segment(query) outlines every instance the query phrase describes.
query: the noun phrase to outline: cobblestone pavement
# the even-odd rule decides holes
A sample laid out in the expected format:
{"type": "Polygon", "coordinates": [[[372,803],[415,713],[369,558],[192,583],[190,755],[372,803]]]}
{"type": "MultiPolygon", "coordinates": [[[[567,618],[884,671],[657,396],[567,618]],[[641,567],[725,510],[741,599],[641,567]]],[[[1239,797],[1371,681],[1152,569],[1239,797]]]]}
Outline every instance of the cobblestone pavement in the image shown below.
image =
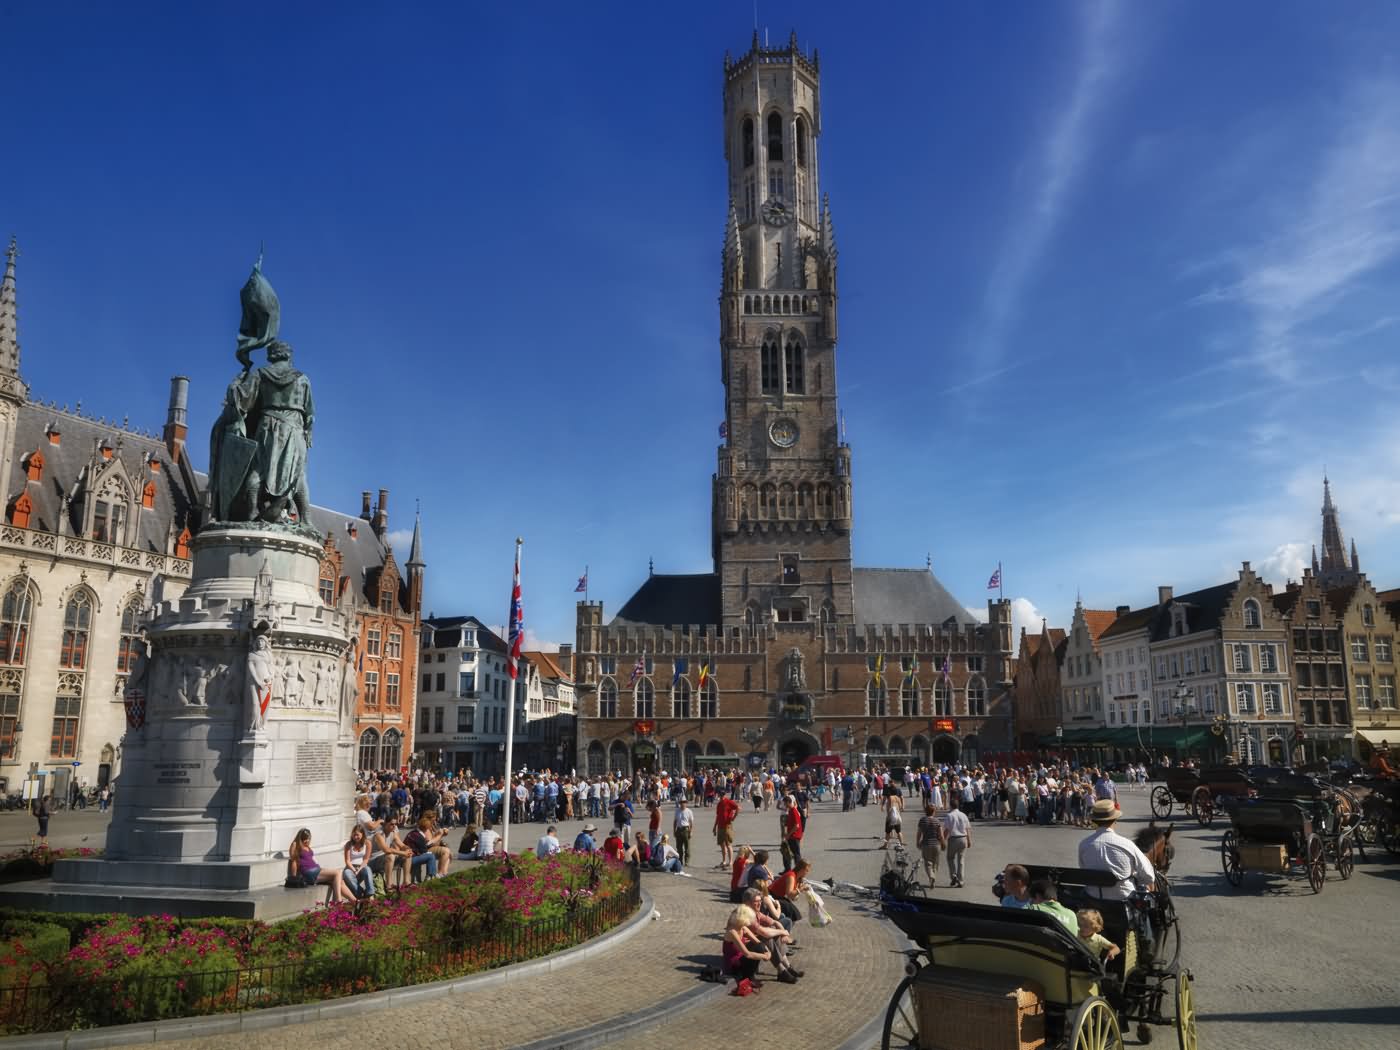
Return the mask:
{"type": "MultiPolygon", "coordinates": [[[[1173,883],[1183,931],[1182,959],[1195,976],[1202,1045],[1247,1050],[1387,1049],[1400,1045],[1400,971],[1393,963],[1395,917],[1400,909],[1400,861],[1374,855],[1345,883],[1330,870],[1323,892],[1315,897],[1303,881],[1248,874],[1241,890],[1228,888],[1220,869],[1221,822],[1206,830],[1177,815],[1173,883]]],[[[295,1039],[321,1048],[428,1039],[431,1045],[474,1049],[518,1045],[619,1017],[698,986],[695,973],[718,954],[718,936],[729,907],[720,892],[722,875],[707,866],[719,857],[708,830],[714,811],[698,807],[691,880],[651,873],[644,877],[662,918],[614,952],[541,979],[531,986],[383,1010],[366,1016],[300,1025],[296,1031],[220,1036],[165,1044],[192,1050],[257,1050],[295,1039]]],[[[889,924],[857,906],[830,900],[836,922],[826,930],[802,929],[795,963],[808,974],[795,988],[768,981],[756,997],[710,999],[682,1015],[611,1040],[619,1050],[667,1045],[728,1047],[751,1036],[816,1047],[837,1047],[883,1010],[903,966],[889,924]]],[[[989,902],[992,877],[1008,861],[1073,864],[1082,830],[993,824],[974,825],[974,846],[967,856],[967,889],[936,888],[936,894],[989,902]]],[[[880,812],[873,806],[845,814],[829,802],[817,806],[804,847],[818,877],[872,884],[880,871],[880,812]]],[[[103,818],[92,812],[55,815],[54,844],[102,844],[103,818]]],[[[747,807],[736,824],[736,842],[772,848],[778,839],[776,813],[753,814],[747,807]]],[[[0,813],[0,845],[27,842],[32,819],[0,813]]],[[[1124,792],[1125,832],[1148,819],[1145,792],[1124,792]]],[[[542,829],[533,825],[512,829],[513,848],[531,845],[542,829]]],[[[582,821],[560,823],[560,838],[569,842],[582,821]]],[[[1175,1046],[1171,1030],[1157,1029],[1156,1042],[1175,1046]]]]}

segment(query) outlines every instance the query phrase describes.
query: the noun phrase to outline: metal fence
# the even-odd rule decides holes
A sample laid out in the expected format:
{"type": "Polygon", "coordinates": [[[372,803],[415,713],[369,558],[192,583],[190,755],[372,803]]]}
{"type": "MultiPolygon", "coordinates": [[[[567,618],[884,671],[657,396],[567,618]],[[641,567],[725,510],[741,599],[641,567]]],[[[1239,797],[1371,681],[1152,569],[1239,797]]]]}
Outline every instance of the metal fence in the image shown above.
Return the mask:
{"type": "Polygon", "coordinates": [[[456,977],[534,958],[577,945],[622,922],[641,905],[639,870],[629,865],[628,885],[623,893],[581,908],[559,919],[503,929],[487,936],[483,942],[459,947],[439,946],[360,952],[244,968],[165,975],[142,975],[107,981],[72,978],[28,985],[0,986],[0,1034],[6,1035],[90,1028],[308,1003],[456,977]]]}

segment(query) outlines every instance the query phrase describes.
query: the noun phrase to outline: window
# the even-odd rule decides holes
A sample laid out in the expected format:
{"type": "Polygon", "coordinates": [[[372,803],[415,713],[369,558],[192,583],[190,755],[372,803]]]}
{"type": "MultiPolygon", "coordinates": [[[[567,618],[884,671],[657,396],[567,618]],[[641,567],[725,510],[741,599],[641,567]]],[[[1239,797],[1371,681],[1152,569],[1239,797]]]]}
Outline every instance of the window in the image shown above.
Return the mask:
{"type": "Polygon", "coordinates": [[[1296,676],[1298,686],[1302,688],[1310,688],[1312,684],[1311,673],[1311,665],[1306,663],[1301,663],[1296,665],[1296,676]]]}
{"type": "Polygon", "coordinates": [[[785,368],[785,389],[787,394],[800,394],[805,393],[803,347],[794,340],[786,343],[784,360],[785,368]]]}
{"type": "Polygon", "coordinates": [[[385,691],[385,702],[387,706],[396,708],[400,706],[400,674],[390,672],[386,674],[385,691]]]}
{"type": "Polygon", "coordinates": [[[776,394],[779,390],[779,348],[776,342],[765,339],[761,347],[761,393],[766,394],[776,394]]]}
{"type": "Polygon", "coordinates": [[[968,707],[968,715],[973,716],[982,716],[986,715],[985,704],[986,689],[981,678],[973,678],[968,681],[966,690],[968,707]]]}
{"type": "MultiPolygon", "coordinates": [[[[321,576],[319,583],[319,595],[324,605],[330,606],[334,604],[335,594],[335,582],[333,578],[328,576],[321,576]]],[[[372,747],[377,754],[377,734],[375,734],[375,741],[372,747]]]]}
{"type": "Polygon", "coordinates": [[[1329,683],[1332,687],[1339,688],[1343,687],[1344,683],[1343,667],[1339,664],[1330,664],[1326,665],[1329,672],[1330,681],[1329,683]]]}
{"type": "Polygon", "coordinates": [[[51,757],[62,758],[75,758],[79,723],[82,703],[81,697],[57,697],[55,705],[50,753],[51,757]]]}
{"type": "Polygon", "coordinates": [[[1369,604],[1364,604],[1362,611],[1363,624],[1368,627],[1375,627],[1375,622],[1374,611],[1373,606],[1369,604]]]}
{"type": "Polygon", "coordinates": [[[1148,674],[1146,670],[1139,671],[1139,689],[1144,692],[1149,688],[1148,678],[1148,674]]]}
{"type": "Polygon", "coordinates": [[[1193,675],[1195,672],[1195,656],[1194,651],[1188,651],[1183,654],[1183,670],[1186,675],[1193,675]]]}
{"type": "Polygon", "coordinates": [[[1259,629],[1262,625],[1262,620],[1260,607],[1258,602],[1253,599],[1249,599],[1244,603],[1243,610],[1244,626],[1249,629],[1259,629]]]}
{"type": "Polygon", "coordinates": [[[754,124],[752,117],[746,117],[742,123],[741,134],[741,147],[744,167],[751,167],[754,162],[755,145],[754,124]]]}
{"type": "Polygon", "coordinates": [[[1396,706],[1395,689],[1395,677],[1391,675],[1380,675],[1377,680],[1377,702],[1379,707],[1393,710],[1396,706]]]}
{"type": "Polygon", "coordinates": [[[391,585],[383,588],[380,593],[379,608],[381,612],[392,613],[395,608],[395,588],[391,585]]]}
{"type": "Polygon", "coordinates": [[[1366,637],[1358,635],[1350,637],[1350,647],[1352,660],[1358,662],[1368,662],[1368,646],[1366,637]]]}
{"type": "Polygon", "coordinates": [[[402,737],[398,730],[390,729],[384,733],[381,749],[380,767],[386,769],[396,769],[401,767],[401,759],[402,737]]]}
{"type": "Polygon", "coordinates": [[[1215,712],[1215,685],[1204,685],[1201,690],[1202,702],[1202,713],[1208,715],[1213,715],[1215,712]]]}
{"type": "Polygon", "coordinates": [[[712,719],[717,717],[718,695],[717,685],[712,677],[706,683],[700,697],[699,704],[699,718],[704,719],[712,719]]]}
{"type": "Polygon", "coordinates": [[[883,683],[878,685],[872,680],[867,687],[867,712],[870,717],[887,717],[887,691],[883,683]]]}
{"type": "Polygon", "coordinates": [[[459,673],[459,696],[464,697],[472,697],[475,693],[475,671],[464,671],[459,673]]]}
{"type": "Polygon", "coordinates": [[[1294,629],[1292,633],[1293,647],[1296,653],[1301,653],[1307,651],[1307,634],[1306,630],[1300,629],[1294,629]]]}
{"type": "Polygon", "coordinates": [[[1255,698],[1254,687],[1252,683],[1237,683],[1236,688],[1236,700],[1237,712],[1241,714],[1252,714],[1255,710],[1255,698]]]}
{"type": "Polygon", "coordinates": [[[1355,701],[1357,709],[1367,709],[1371,707],[1372,691],[1371,675],[1356,675],[1355,701]]]}
{"type": "Polygon", "coordinates": [[[968,673],[979,674],[984,671],[984,656],[969,654],[966,659],[968,673]]]}
{"type": "Polygon", "coordinates": [[[644,654],[642,660],[645,674],[650,675],[654,673],[654,661],[651,655],[644,654]]]}
{"type": "Polygon", "coordinates": [[[610,676],[616,674],[616,658],[612,656],[599,656],[599,662],[600,674],[610,676]]]}
{"type": "Polygon", "coordinates": [[[190,547],[192,539],[192,535],[189,528],[185,526],[176,538],[174,548],[174,556],[179,559],[189,559],[191,556],[190,547]]]}
{"type": "Polygon", "coordinates": [[[132,600],[123,611],[120,626],[120,634],[117,664],[118,674],[124,674],[130,671],[144,647],[139,632],[141,605],[140,600],[132,600]]]}
{"type": "Polygon", "coordinates": [[[457,709],[457,733],[462,734],[469,734],[474,732],[474,721],[475,707],[467,705],[460,705],[457,709]]]}
{"type": "Polygon", "coordinates": [[[435,682],[435,690],[439,692],[445,691],[446,687],[446,674],[442,672],[436,673],[435,682]]]}
{"type": "Polygon", "coordinates": [[[934,696],[935,716],[940,717],[949,717],[953,715],[951,688],[941,677],[934,684],[934,696]]]}
{"type": "Polygon", "coordinates": [[[768,178],[769,194],[770,198],[781,199],[784,197],[784,177],[782,168],[774,166],[769,168],[768,178]]]}
{"type": "Polygon", "coordinates": [[[402,653],[402,643],[403,635],[401,630],[394,629],[389,634],[384,653],[385,657],[389,659],[401,659],[402,653]]]}
{"type": "Polygon", "coordinates": [[[379,676],[377,671],[368,671],[364,673],[365,693],[365,706],[377,708],[379,704],[379,676]]]}
{"type": "Polygon", "coordinates": [[[376,768],[379,756],[379,734],[372,728],[364,731],[360,736],[359,741],[357,767],[362,770],[372,770],[376,768]]]}
{"type": "Polygon", "coordinates": [[[1281,686],[1277,683],[1265,683],[1262,688],[1264,712],[1268,714],[1280,714],[1284,711],[1281,686]]]}
{"type": "Polygon", "coordinates": [[[431,691],[431,674],[424,674],[422,677],[420,691],[422,693],[427,693],[431,691]]]}
{"type": "Polygon", "coordinates": [[[1249,673],[1252,669],[1252,663],[1249,644],[1234,644],[1232,648],[1233,654],[1233,667],[1235,671],[1249,673]]]}
{"type": "Polygon", "coordinates": [[[902,716],[906,718],[912,718],[919,716],[919,699],[920,689],[917,680],[907,677],[901,683],[900,691],[902,716]]]}
{"type": "Polygon", "coordinates": [[[806,122],[802,117],[798,117],[795,123],[795,147],[796,161],[799,167],[807,167],[807,137],[806,122]]]}
{"type": "Polygon", "coordinates": [[[794,554],[786,554],[781,556],[781,583],[786,584],[795,584],[800,583],[799,556],[794,554]]]}
{"type": "MultiPolygon", "coordinates": [[[[1330,653],[1341,653],[1341,633],[1337,630],[1333,629],[1325,631],[1325,637],[1326,651],[1330,653]]],[[[1314,645],[1315,650],[1318,647],[1314,645]]]]}
{"type": "Polygon", "coordinates": [[[1180,677],[1180,666],[1178,654],[1172,654],[1169,658],[1170,678],[1176,678],[1180,677]]]}
{"type": "Polygon", "coordinates": [[[381,655],[381,631],[377,628],[372,628],[367,631],[367,655],[376,657],[381,655]]]}
{"type": "Polygon", "coordinates": [[[783,161],[783,122],[779,113],[773,112],[767,117],[767,159],[770,163],[783,161]]]}
{"type": "Polygon", "coordinates": [[[434,733],[441,734],[444,732],[444,708],[439,706],[434,709],[434,733]]]}
{"type": "Polygon", "coordinates": [[[1321,615],[1321,601],[1317,599],[1308,599],[1305,604],[1307,618],[1313,620],[1320,619],[1321,615]]]}
{"type": "Polygon", "coordinates": [[[84,669],[86,665],[92,608],[91,598],[86,591],[81,590],[72,595],[65,609],[60,664],[61,668],[77,670],[84,669]]]}
{"type": "Polygon", "coordinates": [[[1277,651],[1275,646],[1271,644],[1264,644],[1260,646],[1260,671],[1266,673],[1276,673],[1278,670],[1277,651]]]}
{"type": "Polygon", "coordinates": [[[1165,680],[1167,676],[1167,666],[1165,657],[1160,656],[1156,658],[1156,676],[1157,680],[1165,680]]]}
{"type": "Polygon", "coordinates": [[[1212,670],[1211,655],[1210,649],[1202,649],[1200,656],[1200,669],[1202,673],[1208,673],[1212,670]]]}
{"type": "Polygon", "coordinates": [[[681,677],[672,688],[672,718],[689,719],[691,715],[691,686],[687,678],[681,677]]]}
{"type": "Polygon", "coordinates": [[[1392,662],[1392,640],[1388,635],[1374,638],[1374,653],[1375,662],[1388,663],[1392,662]]]}
{"type": "Polygon", "coordinates": [[[654,687],[648,678],[643,677],[637,681],[634,693],[634,702],[635,718],[640,719],[654,719],[655,709],[654,687]]]}
{"type": "Polygon", "coordinates": [[[776,621],[780,623],[798,623],[805,622],[805,608],[801,604],[793,603],[787,603],[779,604],[775,603],[774,611],[776,621]]]}
{"type": "Polygon", "coordinates": [[[104,499],[94,500],[94,512],[92,538],[98,542],[109,543],[118,543],[125,509],[122,504],[104,499]]]}

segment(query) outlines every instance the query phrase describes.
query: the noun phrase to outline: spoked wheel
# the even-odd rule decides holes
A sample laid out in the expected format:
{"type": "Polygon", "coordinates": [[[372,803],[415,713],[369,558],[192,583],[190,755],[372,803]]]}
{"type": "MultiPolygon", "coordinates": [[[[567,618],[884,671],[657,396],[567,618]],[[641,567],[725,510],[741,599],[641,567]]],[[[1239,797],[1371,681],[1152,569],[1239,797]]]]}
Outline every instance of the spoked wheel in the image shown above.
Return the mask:
{"type": "Polygon", "coordinates": [[[1215,804],[1209,788],[1203,784],[1192,793],[1192,810],[1200,826],[1209,827],[1213,820],[1215,804]]]}
{"type": "Polygon", "coordinates": [[[1177,974],[1175,993],[1175,1026],[1180,1050],[1198,1050],[1198,1041],[1191,973],[1183,970],[1177,974]]]}
{"type": "Polygon", "coordinates": [[[1352,844],[1349,838],[1339,846],[1336,861],[1336,867],[1341,878],[1345,880],[1350,878],[1354,870],[1354,853],[1352,844]]]}
{"type": "Polygon", "coordinates": [[[1305,853],[1305,862],[1309,884],[1315,894],[1321,892],[1325,879],[1326,865],[1325,850],[1321,839],[1314,833],[1308,837],[1305,853]]]}
{"type": "Polygon", "coordinates": [[[886,1012],[881,1045],[881,1050],[918,1050],[920,1045],[917,1014],[913,998],[912,986],[915,976],[911,975],[902,979],[891,999],[886,1012]]]}
{"type": "Polygon", "coordinates": [[[1150,799],[1150,805],[1153,815],[1160,820],[1170,817],[1175,801],[1172,793],[1166,786],[1158,786],[1152,792],[1150,799]]]}
{"type": "Polygon", "coordinates": [[[1226,877],[1231,886],[1237,887],[1242,884],[1244,871],[1235,832],[1231,830],[1224,834],[1221,845],[1223,869],[1226,877]]]}
{"type": "Polygon", "coordinates": [[[1068,1045],[1069,1050],[1122,1050],[1123,1044],[1121,1033],[1116,1015],[1105,999],[1094,996],[1085,1000],[1076,1011],[1071,1031],[1072,1035],[1068,1045]]]}

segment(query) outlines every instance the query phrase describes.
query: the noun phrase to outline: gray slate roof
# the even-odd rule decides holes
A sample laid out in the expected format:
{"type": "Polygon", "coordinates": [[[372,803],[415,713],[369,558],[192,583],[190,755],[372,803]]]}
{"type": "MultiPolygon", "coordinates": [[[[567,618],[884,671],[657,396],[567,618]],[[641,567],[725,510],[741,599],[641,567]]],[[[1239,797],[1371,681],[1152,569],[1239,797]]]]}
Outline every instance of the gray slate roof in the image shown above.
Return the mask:
{"type": "Polygon", "coordinates": [[[443,617],[425,617],[422,621],[423,626],[433,630],[433,648],[454,648],[459,646],[462,627],[473,627],[477,633],[478,647],[493,650],[503,654],[509,651],[506,642],[473,615],[443,617]]]}
{"type": "Polygon", "coordinates": [[[861,625],[908,624],[941,625],[950,620],[959,625],[975,619],[965,606],[952,595],[929,570],[920,569],[853,568],[853,586],[856,623],[861,625]]]}
{"type": "Polygon", "coordinates": [[[620,609],[611,622],[615,625],[717,625],[721,618],[720,578],[716,573],[686,575],[652,574],[620,609]]]}
{"type": "Polygon", "coordinates": [[[1153,641],[1164,640],[1170,636],[1171,615],[1168,611],[1168,606],[1183,606],[1186,610],[1188,633],[1214,629],[1220,626],[1224,614],[1238,585],[1238,580],[1174,597],[1166,605],[1160,606],[1149,637],[1153,641]]]}

